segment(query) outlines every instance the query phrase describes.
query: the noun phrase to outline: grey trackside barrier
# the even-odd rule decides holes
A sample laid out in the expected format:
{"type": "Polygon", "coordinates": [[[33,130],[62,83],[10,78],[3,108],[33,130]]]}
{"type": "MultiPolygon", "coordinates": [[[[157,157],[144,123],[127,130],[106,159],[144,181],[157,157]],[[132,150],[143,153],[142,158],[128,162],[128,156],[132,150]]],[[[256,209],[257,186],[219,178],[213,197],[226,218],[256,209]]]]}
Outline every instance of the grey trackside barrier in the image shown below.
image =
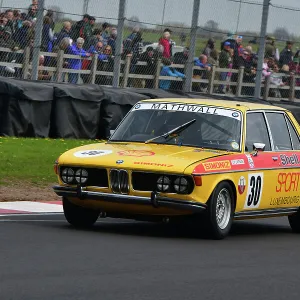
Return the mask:
{"type": "Polygon", "coordinates": [[[251,101],[264,104],[275,104],[289,109],[299,122],[300,119],[300,104],[292,101],[270,101],[241,97],[233,97],[226,95],[210,95],[203,93],[174,91],[159,89],[135,88],[115,88],[93,84],[72,84],[43,81],[20,80],[6,77],[0,77],[0,136],[55,138],[94,139],[105,139],[109,137],[110,131],[115,129],[134,104],[143,99],[172,98],[208,98],[241,101],[251,101]]]}

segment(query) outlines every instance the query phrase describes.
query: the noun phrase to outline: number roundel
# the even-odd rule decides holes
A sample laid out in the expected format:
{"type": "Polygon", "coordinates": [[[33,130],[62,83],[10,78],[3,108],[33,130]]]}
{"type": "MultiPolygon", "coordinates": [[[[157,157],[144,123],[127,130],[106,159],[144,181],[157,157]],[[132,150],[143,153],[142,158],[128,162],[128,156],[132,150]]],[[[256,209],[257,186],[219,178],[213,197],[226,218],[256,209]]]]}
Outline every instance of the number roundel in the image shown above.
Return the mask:
{"type": "Polygon", "coordinates": [[[258,208],[261,200],[263,184],[263,173],[254,173],[248,175],[248,189],[246,198],[245,207],[243,208],[258,208]]]}

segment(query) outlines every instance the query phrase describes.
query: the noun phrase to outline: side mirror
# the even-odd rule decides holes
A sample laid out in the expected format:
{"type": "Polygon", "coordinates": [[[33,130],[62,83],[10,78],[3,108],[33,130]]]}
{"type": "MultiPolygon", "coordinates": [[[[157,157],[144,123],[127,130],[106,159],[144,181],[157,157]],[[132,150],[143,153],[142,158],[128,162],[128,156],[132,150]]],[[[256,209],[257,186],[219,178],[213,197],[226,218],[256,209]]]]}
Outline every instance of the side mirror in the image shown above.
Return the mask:
{"type": "Polygon", "coordinates": [[[264,151],[265,149],[265,144],[263,143],[254,143],[253,146],[253,150],[256,151],[264,151]]]}

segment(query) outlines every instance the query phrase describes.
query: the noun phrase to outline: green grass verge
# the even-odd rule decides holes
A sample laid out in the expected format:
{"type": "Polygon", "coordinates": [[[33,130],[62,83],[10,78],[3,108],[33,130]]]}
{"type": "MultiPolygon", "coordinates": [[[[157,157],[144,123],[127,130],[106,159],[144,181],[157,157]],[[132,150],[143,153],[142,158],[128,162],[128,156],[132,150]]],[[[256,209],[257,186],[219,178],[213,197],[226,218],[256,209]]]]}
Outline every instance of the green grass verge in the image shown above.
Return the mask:
{"type": "Polygon", "coordinates": [[[84,140],[50,139],[20,138],[8,138],[0,137],[0,184],[4,185],[14,184],[20,181],[25,181],[29,183],[43,186],[57,181],[53,168],[53,164],[60,154],[72,148],[101,141],[97,140],[84,140]]]}

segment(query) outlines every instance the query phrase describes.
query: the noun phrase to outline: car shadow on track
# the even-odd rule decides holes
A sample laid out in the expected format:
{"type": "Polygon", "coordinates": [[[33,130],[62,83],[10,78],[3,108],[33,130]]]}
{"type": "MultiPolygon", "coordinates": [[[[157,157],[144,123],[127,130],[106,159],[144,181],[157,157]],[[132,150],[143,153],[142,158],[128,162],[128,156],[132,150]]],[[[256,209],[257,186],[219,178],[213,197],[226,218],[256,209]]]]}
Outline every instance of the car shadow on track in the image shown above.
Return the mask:
{"type": "MultiPolygon", "coordinates": [[[[97,222],[94,227],[87,229],[83,229],[73,228],[72,226],[57,224],[61,229],[76,231],[84,231],[96,233],[137,236],[146,237],[178,238],[197,239],[208,239],[205,228],[203,228],[190,224],[171,224],[153,223],[133,221],[128,221],[112,219],[107,219],[104,221],[97,222]]],[[[289,226],[284,224],[274,224],[251,221],[239,221],[234,223],[230,235],[232,237],[250,236],[251,238],[269,235],[275,235],[280,236],[288,234],[293,234],[289,226]]]]}

